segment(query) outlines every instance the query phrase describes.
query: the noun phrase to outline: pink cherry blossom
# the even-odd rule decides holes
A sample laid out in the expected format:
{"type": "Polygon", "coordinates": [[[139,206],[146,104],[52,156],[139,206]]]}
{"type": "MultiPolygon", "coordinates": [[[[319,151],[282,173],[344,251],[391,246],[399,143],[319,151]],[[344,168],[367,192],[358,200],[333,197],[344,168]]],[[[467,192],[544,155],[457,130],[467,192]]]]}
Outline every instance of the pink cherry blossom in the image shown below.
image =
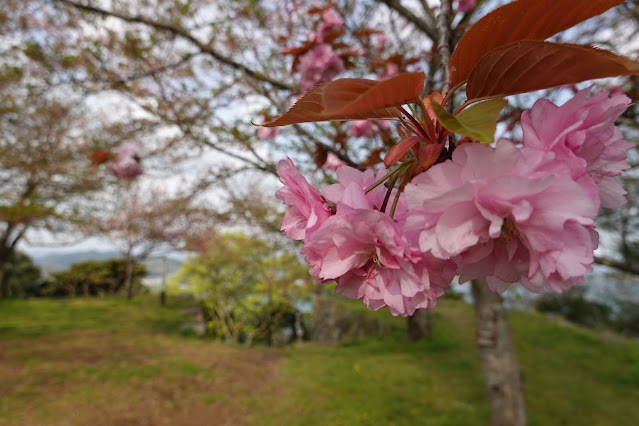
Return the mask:
{"type": "Polygon", "coordinates": [[[140,158],[138,153],[139,151],[138,146],[134,144],[124,144],[119,149],[116,158],[107,165],[107,170],[114,176],[119,178],[132,179],[143,173],[143,170],[140,166],[140,158]]]}
{"type": "Polygon", "coordinates": [[[625,204],[625,192],[615,177],[624,174],[623,171],[629,168],[627,161],[627,150],[635,146],[624,139],[620,130],[614,125],[615,119],[630,105],[630,99],[619,93],[609,98],[607,90],[600,90],[588,99],[590,88],[580,91],[570,100],[560,107],[545,99],[537,101],[532,109],[522,114],[523,146],[555,153],[564,163],[569,163],[574,179],[579,179],[582,174],[587,173],[598,186],[601,196],[601,206],[613,208],[625,204]]]}
{"type": "Polygon", "coordinates": [[[340,167],[344,165],[344,162],[336,155],[332,153],[328,153],[327,158],[325,162],[322,166],[322,169],[329,170],[336,170],[340,167]]]}
{"type": "Polygon", "coordinates": [[[390,131],[390,124],[386,121],[357,120],[352,122],[349,128],[349,134],[354,137],[372,137],[381,132],[382,131],[390,131]]]}
{"type": "MultiPolygon", "coordinates": [[[[384,170],[379,170],[376,174],[371,170],[361,171],[347,166],[343,166],[337,169],[336,173],[339,183],[322,187],[320,191],[325,198],[336,205],[335,209],[337,214],[341,214],[342,208],[366,210],[380,210],[387,194],[387,189],[384,185],[380,185],[368,192],[365,191],[372,186],[375,182],[384,177],[388,173],[384,170]]],[[[403,219],[408,213],[404,194],[400,194],[400,196],[394,217],[397,221],[403,219]]],[[[393,190],[388,200],[393,200],[397,190],[393,190]]],[[[390,203],[387,208],[390,210],[390,203]]]]}
{"type": "Polygon", "coordinates": [[[376,49],[381,52],[382,51],[383,51],[386,45],[387,39],[387,37],[385,33],[381,32],[378,36],[378,43],[376,49]]]}
{"type": "Polygon", "coordinates": [[[399,67],[397,64],[393,62],[389,62],[379,74],[378,79],[380,80],[384,80],[392,77],[398,74],[399,74],[399,67]]]}
{"type": "Polygon", "coordinates": [[[285,214],[281,228],[287,237],[297,240],[303,240],[311,235],[331,214],[331,208],[314,187],[310,185],[297,169],[291,159],[287,157],[285,160],[281,160],[278,165],[278,173],[281,182],[284,186],[276,192],[276,197],[285,204],[292,207],[285,214]]]}
{"type": "Polygon", "coordinates": [[[257,133],[258,137],[264,139],[272,139],[276,137],[279,133],[279,129],[276,127],[259,127],[257,133]]]}
{"type": "Polygon", "coordinates": [[[302,90],[307,90],[317,84],[329,81],[344,71],[344,63],[340,57],[333,51],[330,45],[326,44],[321,44],[316,46],[300,57],[299,68],[301,75],[301,81],[300,83],[302,90]]]}
{"type": "Polygon", "coordinates": [[[319,33],[320,37],[322,40],[334,30],[336,29],[340,29],[343,27],[344,21],[340,15],[332,8],[325,10],[322,16],[322,22],[320,26],[319,33]]]}
{"type": "Polygon", "coordinates": [[[477,0],[458,0],[458,10],[463,13],[467,13],[473,10],[476,6],[476,4],[477,0]]]}
{"type": "MultiPolygon", "coordinates": [[[[479,144],[463,144],[455,149],[452,159],[434,166],[414,179],[406,188],[406,196],[410,213],[406,221],[407,235],[416,235],[421,249],[441,259],[455,259],[459,265],[459,273],[462,281],[484,276],[492,289],[503,293],[512,283],[520,281],[530,291],[538,293],[548,289],[559,292],[583,282],[585,273],[592,271],[593,252],[597,245],[597,238],[593,228],[599,204],[581,185],[567,175],[544,173],[537,159],[530,161],[527,156],[538,156],[538,150],[519,149],[509,141],[501,139],[495,148],[479,144]]],[[[549,161],[554,161],[554,155],[546,155],[549,161]]]]}
{"type": "Polygon", "coordinates": [[[306,241],[302,251],[311,267],[310,273],[321,281],[337,280],[337,291],[350,298],[362,299],[369,309],[378,309],[387,305],[393,315],[412,315],[416,309],[426,309],[434,307],[436,299],[441,296],[453,277],[454,271],[452,263],[435,259],[431,256],[422,254],[417,248],[409,245],[398,224],[386,214],[372,210],[347,209],[330,218],[306,241]]]}

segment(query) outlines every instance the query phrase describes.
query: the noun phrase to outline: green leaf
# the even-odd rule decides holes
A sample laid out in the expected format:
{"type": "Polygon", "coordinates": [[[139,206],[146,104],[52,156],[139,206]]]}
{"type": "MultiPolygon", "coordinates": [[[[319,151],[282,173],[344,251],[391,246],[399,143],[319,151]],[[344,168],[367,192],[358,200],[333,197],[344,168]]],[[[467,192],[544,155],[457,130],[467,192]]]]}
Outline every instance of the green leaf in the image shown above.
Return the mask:
{"type": "Polygon", "coordinates": [[[507,105],[508,101],[504,99],[499,98],[485,101],[474,105],[462,111],[456,116],[452,115],[436,102],[430,101],[439,122],[449,131],[476,139],[486,144],[493,143],[496,127],[497,119],[502,109],[507,105]]]}

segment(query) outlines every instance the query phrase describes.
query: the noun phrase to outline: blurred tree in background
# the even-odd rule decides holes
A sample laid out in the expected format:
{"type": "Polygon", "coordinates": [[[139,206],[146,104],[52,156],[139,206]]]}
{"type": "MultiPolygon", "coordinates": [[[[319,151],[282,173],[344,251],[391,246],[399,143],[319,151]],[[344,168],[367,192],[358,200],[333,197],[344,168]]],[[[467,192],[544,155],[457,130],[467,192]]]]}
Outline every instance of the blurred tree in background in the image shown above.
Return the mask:
{"type": "Polygon", "coordinates": [[[315,282],[308,274],[308,268],[289,252],[276,244],[263,239],[236,233],[210,235],[206,249],[186,260],[178,273],[172,277],[172,291],[185,291],[193,294],[201,307],[207,323],[207,335],[235,343],[243,342],[249,345],[254,341],[263,341],[272,346],[282,340],[281,332],[287,327],[291,339],[303,336],[296,336],[300,327],[295,325],[296,313],[304,303],[308,303],[315,282]]]}

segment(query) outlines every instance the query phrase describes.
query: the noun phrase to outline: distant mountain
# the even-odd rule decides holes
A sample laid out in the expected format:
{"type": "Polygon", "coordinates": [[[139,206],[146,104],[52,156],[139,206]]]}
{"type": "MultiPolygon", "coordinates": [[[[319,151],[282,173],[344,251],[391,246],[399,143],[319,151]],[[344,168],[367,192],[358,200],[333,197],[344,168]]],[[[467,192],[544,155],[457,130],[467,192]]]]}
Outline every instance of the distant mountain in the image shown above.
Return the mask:
{"type": "Polygon", "coordinates": [[[40,254],[32,255],[34,263],[40,267],[45,273],[49,273],[68,269],[72,264],[90,260],[104,260],[121,257],[120,253],[116,251],[107,251],[92,250],[88,251],[83,251],[58,253],[52,252],[40,254]]]}
{"type": "MultiPolygon", "coordinates": [[[[33,262],[40,267],[45,274],[68,269],[73,264],[85,261],[94,260],[105,260],[122,257],[121,253],[117,251],[108,251],[90,250],[86,251],[59,253],[52,252],[32,255],[33,262]]],[[[149,277],[162,276],[162,257],[151,257],[145,262],[148,272],[149,277]]],[[[170,275],[179,269],[185,257],[182,253],[175,253],[167,256],[167,274],[170,275]]]]}

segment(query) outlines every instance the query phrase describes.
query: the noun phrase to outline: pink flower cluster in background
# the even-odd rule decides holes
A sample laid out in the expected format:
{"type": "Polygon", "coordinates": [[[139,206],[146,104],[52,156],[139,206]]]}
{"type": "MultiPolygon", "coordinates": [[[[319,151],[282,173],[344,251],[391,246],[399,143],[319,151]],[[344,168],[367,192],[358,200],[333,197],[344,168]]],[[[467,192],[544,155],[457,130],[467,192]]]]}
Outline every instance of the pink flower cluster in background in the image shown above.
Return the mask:
{"type": "Polygon", "coordinates": [[[301,76],[300,86],[303,91],[307,90],[318,84],[329,81],[344,71],[345,67],[343,60],[335,53],[330,45],[326,44],[319,44],[310,50],[300,58],[299,69],[301,76]]]}
{"type": "Polygon", "coordinates": [[[137,145],[133,144],[124,144],[119,148],[117,156],[107,164],[107,170],[114,176],[119,178],[132,179],[142,174],[143,170],[140,164],[139,150],[137,145]]]}
{"type": "Polygon", "coordinates": [[[299,58],[299,71],[301,75],[300,86],[303,92],[318,84],[326,82],[334,78],[345,70],[345,65],[343,59],[335,52],[330,44],[329,38],[334,32],[338,32],[342,29],[344,22],[342,18],[333,8],[329,8],[322,13],[322,17],[317,32],[311,32],[308,39],[316,45],[299,58]]]}
{"type": "Polygon", "coordinates": [[[477,0],[458,0],[458,10],[463,13],[467,13],[473,10],[476,6],[477,0]]]}
{"type": "Polygon", "coordinates": [[[397,189],[388,194],[385,185],[374,186],[387,172],[360,171],[344,166],[337,169],[338,183],[316,189],[299,173],[290,159],[280,161],[278,171],[283,187],[275,195],[292,208],[287,211],[281,228],[288,237],[303,241],[302,253],[310,266],[310,273],[321,282],[337,281],[337,290],[350,298],[362,299],[371,310],[387,306],[393,315],[412,315],[415,309],[431,309],[456,274],[462,282],[485,276],[492,291],[502,292],[517,282],[536,294],[548,290],[560,292],[583,283],[585,274],[592,271],[593,253],[599,243],[594,221],[600,206],[615,207],[625,202],[623,189],[615,178],[628,168],[626,150],[634,145],[623,139],[613,122],[631,102],[623,95],[610,95],[601,90],[588,99],[589,89],[585,89],[559,108],[547,100],[541,100],[522,115],[523,147],[505,139],[499,140],[495,147],[466,142],[455,149],[451,159],[435,165],[414,178],[397,198],[397,204],[391,208],[397,189]]]}
{"type": "Polygon", "coordinates": [[[372,137],[376,135],[381,132],[390,131],[390,125],[388,121],[357,120],[352,122],[349,128],[349,134],[354,137],[372,137]]]}

